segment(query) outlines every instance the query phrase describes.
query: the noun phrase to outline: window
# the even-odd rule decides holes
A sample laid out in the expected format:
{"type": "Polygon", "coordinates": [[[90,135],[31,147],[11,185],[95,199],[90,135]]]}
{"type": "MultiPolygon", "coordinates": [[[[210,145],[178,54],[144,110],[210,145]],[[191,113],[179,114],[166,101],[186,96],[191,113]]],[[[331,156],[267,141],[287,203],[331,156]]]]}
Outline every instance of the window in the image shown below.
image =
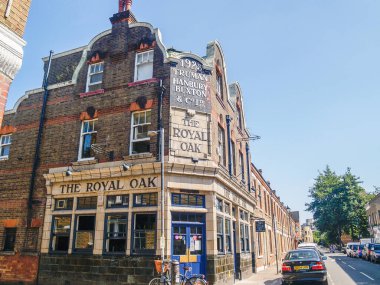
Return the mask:
{"type": "Polygon", "coordinates": [[[174,238],[172,239],[173,243],[173,254],[176,255],[186,255],[186,239],[187,235],[186,230],[186,226],[174,226],[173,229],[173,234],[174,238]]]}
{"type": "Polygon", "coordinates": [[[238,126],[242,131],[242,120],[241,111],[239,107],[237,107],[237,118],[238,126]]]}
{"type": "Polygon", "coordinates": [[[240,213],[240,219],[244,221],[248,221],[248,212],[244,211],[241,210],[240,213]]]}
{"type": "Polygon", "coordinates": [[[219,126],[218,129],[218,150],[219,160],[219,164],[226,166],[225,148],[225,133],[223,128],[219,126]]]}
{"type": "Polygon", "coordinates": [[[217,96],[219,96],[222,100],[223,98],[223,82],[222,75],[221,75],[218,73],[217,72],[216,79],[216,88],[217,96]]]}
{"type": "Polygon", "coordinates": [[[249,238],[249,225],[244,223],[240,223],[240,240],[241,252],[248,252],[250,251],[249,238]]]}
{"type": "Polygon", "coordinates": [[[76,225],[74,250],[79,251],[92,251],[94,246],[95,223],[95,215],[79,215],[81,216],[77,216],[76,225]]]}
{"type": "Polygon", "coordinates": [[[0,159],[6,159],[9,157],[11,142],[11,135],[3,135],[1,136],[0,137],[0,159]]]}
{"type": "Polygon", "coordinates": [[[97,197],[95,196],[91,196],[93,197],[79,197],[77,203],[77,209],[96,209],[97,207],[97,197]]]}
{"type": "Polygon", "coordinates": [[[243,182],[245,177],[244,172],[244,158],[242,153],[240,151],[239,154],[239,160],[241,174],[242,180],[243,182]]]}
{"type": "Polygon", "coordinates": [[[134,214],[134,223],[132,249],[133,253],[153,254],[155,249],[156,229],[156,214],[150,214],[143,213],[139,214],[134,214]]]}
{"type": "Polygon", "coordinates": [[[230,215],[231,211],[230,208],[230,204],[229,203],[225,203],[225,213],[229,215],[230,215]]]}
{"type": "Polygon", "coordinates": [[[67,252],[69,248],[70,237],[71,221],[71,216],[56,216],[54,217],[53,218],[52,230],[51,245],[51,251],[58,252],[67,252]]]}
{"type": "Polygon", "coordinates": [[[110,253],[125,253],[126,249],[127,231],[127,214],[113,214],[111,215],[107,215],[106,220],[105,248],[105,252],[110,253]]]}
{"type": "Polygon", "coordinates": [[[148,135],[148,131],[151,124],[151,109],[146,111],[138,112],[134,112],[132,115],[132,120],[131,143],[131,147],[130,152],[131,154],[146,153],[150,152],[150,138],[148,135]]]}
{"type": "Polygon", "coordinates": [[[16,228],[5,228],[4,249],[3,247],[4,252],[5,251],[14,251],[16,238],[16,228]]]}
{"type": "Polygon", "coordinates": [[[231,166],[233,173],[236,176],[237,175],[236,170],[236,151],[235,144],[231,139],[231,153],[232,151],[231,156],[232,154],[231,160],[232,166],[231,166]]]}
{"type": "Polygon", "coordinates": [[[103,78],[104,62],[100,62],[93,64],[89,65],[87,81],[86,92],[93,91],[100,89],[102,84],[103,78]]]}
{"type": "Polygon", "coordinates": [[[173,213],[172,216],[172,221],[175,222],[183,222],[200,223],[204,223],[204,214],[183,213],[182,213],[173,213]]]}
{"type": "Polygon", "coordinates": [[[231,252],[231,221],[229,219],[225,219],[225,230],[226,246],[226,252],[229,253],[231,252]]]}
{"type": "Polygon", "coordinates": [[[129,195],[118,195],[114,196],[107,196],[107,208],[128,208],[129,206],[129,195]]]}
{"type": "Polygon", "coordinates": [[[94,158],[94,154],[92,149],[91,146],[96,143],[97,132],[96,129],[97,120],[91,120],[87,121],[83,121],[82,124],[80,143],[79,157],[77,158],[80,160],[92,159],[94,158]]]}
{"type": "Polygon", "coordinates": [[[258,256],[262,256],[263,255],[263,251],[262,242],[261,234],[259,231],[257,234],[257,240],[258,252],[258,256]]]}
{"type": "Polygon", "coordinates": [[[64,199],[55,199],[55,205],[54,210],[58,211],[59,210],[72,210],[73,206],[73,198],[66,198],[64,199]]]}
{"type": "Polygon", "coordinates": [[[157,206],[158,194],[156,193],[146,193],[142,194],[134,194],[134,207],[144,207],[153,206],[157,206]]]}
{"type": "Polygon", "coordinates": [[[199,207],[205,207],[205,197],[204,195],[188,194],[172,194],[172,205],[180,206],[199,207]]]}
{"type": "Polygon", "coordinates": [[[221,217],[217,217],[217,245],[218,253],[224,253],[224,246],[223,229],[223,218],[221,217]]]}
{"type": "Polygon", "coordinates": [[[153,58],[154,52],[153,50],[145,52],[139,53],[136,54],[135,79],[135,81],[139,81],[143,80],[150,79],[153,77],[153,58]]]}
{"type": "Polygon", "coordinates": [[[223,201],[221,199],[217,198],[216,199],[215,204],[216,202],[216,207],[217,211],[223,212],[223,201]]]}

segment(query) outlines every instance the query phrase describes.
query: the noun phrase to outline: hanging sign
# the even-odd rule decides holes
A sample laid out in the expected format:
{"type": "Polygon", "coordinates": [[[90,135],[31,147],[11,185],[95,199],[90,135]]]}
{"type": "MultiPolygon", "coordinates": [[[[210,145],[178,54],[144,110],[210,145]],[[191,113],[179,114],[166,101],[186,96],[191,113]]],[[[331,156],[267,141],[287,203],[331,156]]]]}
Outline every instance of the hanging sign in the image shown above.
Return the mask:
{"type": "Polygon", "coordinates": [[[264,232],[266,231],[265,224],[265,220],[258,220],[260,221],[256,221],[255,224],[256,228],[256,232],[264,232]]]}

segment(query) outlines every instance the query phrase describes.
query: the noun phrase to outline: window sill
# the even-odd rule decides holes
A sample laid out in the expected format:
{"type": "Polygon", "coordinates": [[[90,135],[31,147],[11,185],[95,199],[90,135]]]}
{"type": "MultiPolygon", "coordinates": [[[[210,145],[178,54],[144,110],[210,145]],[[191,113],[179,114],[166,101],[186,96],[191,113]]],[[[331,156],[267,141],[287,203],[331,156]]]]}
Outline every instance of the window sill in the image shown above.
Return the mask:
{"type": "Polygon", "coordinates": [[[80,166],[94,164],[98,163],[97,159],[93,158],[89,158],[87,159],[80,159],[76,162],[74,162],[73,161],[72,166],[80,166]]]}
{"type": "Polygon", "coordinates": [[[88,97],[99,94],[103,94],[105,92],[104,89],[100,89],[92,91],[81,93],[79,94],[80,98],[88,97]]]}
{"type": "Polygon", "coordinates": [[[128,87],[130,87],[146,84],[159,82],[159,79],[155,78],[150,78],[152,79],[149,79],[137,81],[132,82],[128,83],[128,87]]]}
{"type": "Polygon", "coordinates": [[[9,156],[1,156],[0,159],[0,161],[5,161],[9,159],[9,156]]]}
{"type": "Polygon", "coordinates": [[[144,158],[149,158],[153,157],[153,154],[151,153],[139,153],[135,154],[132,154],[128,156],[124,156],[123,159],[126,160],[130,160],[144,158]]]}
{"type": "Polygon", "coordinates": [[[16,254],[16,252],[12,251],[0,251],[0,256],[12,256],[16,254]]]}

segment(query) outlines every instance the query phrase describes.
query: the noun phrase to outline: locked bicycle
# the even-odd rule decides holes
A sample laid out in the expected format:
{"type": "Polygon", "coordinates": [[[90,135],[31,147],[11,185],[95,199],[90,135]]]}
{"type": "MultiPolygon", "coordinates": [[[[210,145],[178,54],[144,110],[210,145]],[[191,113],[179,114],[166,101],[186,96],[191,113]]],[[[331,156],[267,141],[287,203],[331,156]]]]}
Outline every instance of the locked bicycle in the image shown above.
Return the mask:
{"type": "MultiPolygon", "coordinates": [[[[172,283],[172,277],[170,267],[171,269],[171,261],[165,262],[164,261],[164,265],[162,268],[162,261],[160,260],[155,260],[155,267],[157,272],[161,274],[161,277],[156,277],[152,279],[149,283],[149,285],[171,285],[172,283]]],[[[184,274],[179,274],[179,284],[182,285],[206,285],[209,283],[205,280],[205,276],[201,274],[192,274],[190,273],[192,268],[190,267],[184,267],[184,274]]]]}

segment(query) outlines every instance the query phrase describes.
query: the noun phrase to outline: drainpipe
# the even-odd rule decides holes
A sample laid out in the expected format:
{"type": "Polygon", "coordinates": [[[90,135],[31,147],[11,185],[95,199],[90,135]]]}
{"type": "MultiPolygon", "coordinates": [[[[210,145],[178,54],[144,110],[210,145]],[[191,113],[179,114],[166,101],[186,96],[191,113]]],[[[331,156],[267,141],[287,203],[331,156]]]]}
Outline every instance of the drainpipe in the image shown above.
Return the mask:
{"type": "Polygon", "coordinates": [[[247,171],[247,180],[248,188],[248,192],[251,192],[251,176],[250,174],[251,166],[249,154],[249,149],[250,151],[249,145],[250,144],[246,143],[246,155],[247,171]]]}
{"type": "Polygon", "coordinates": [[[230,116],[231,115],[226,115],[227,131],[228,149],[228,153],[229,161],[228,165],[229,175],[232,176],[232,152],[231,135],[230,126],[232,119],[230,116]]]}
{"type": "Polygon", "coordinates": [[[47,69],[44,75],[43,83],[44,93],[43,99],[43,103],[40,116],[39,126],[36,144],[33,164],[31,177],[29,191],[28,203],[27,222],[27,227],[31,227],[32,219],[33,195],[35,186],[37,171],[40,161],[40,146],[41,146],[43,130],[47,103],[49,92],[47,88],[48,86],[48,80],[53,52],[52,49],[50,52],[47,69]]]}

